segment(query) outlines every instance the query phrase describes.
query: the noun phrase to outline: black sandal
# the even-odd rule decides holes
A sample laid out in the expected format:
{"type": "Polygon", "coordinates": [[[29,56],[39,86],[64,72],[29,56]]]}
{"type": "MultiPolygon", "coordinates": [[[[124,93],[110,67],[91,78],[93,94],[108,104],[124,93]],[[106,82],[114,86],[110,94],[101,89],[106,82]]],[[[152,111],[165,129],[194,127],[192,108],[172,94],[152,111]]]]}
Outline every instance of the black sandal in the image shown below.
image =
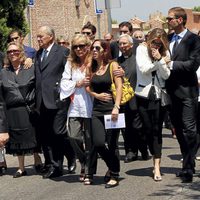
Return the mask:
{"type": "Polygon", "coordinates": [[[84,184],[85,185],[91,185],[93,182],[93,176],[91,175],[85,175],[84,184]]]}
{"type": "Polygon", "coordinates": [[[80,176],[79,175],[79,180],[80,182],[84,182],[85,176],[85,169],[81,169],[80,176]]]}

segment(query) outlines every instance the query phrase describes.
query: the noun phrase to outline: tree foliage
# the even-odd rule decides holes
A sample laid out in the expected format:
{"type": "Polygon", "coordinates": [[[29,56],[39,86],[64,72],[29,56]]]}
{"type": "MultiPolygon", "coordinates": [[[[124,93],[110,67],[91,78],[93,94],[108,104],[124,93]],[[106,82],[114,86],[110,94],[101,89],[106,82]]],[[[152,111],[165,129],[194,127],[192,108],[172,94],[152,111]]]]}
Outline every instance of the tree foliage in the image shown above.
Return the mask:
{"type": "Polygon", "coordinates": [[[26,34],[28,30],[28,26],[25,18],[24,11],[27,6],[28,2],[27,0],[1,0],[0,3],[0,49],[3,51],[5,49],[9,32],[13,29],[18,29],[22,30],[23,33],[26,34]]]}
{"type": "Polygon", "coordinates": [[[200,12],[200,6],[195,6],[193,9],[193,11],[195,11],[200,12]]]}

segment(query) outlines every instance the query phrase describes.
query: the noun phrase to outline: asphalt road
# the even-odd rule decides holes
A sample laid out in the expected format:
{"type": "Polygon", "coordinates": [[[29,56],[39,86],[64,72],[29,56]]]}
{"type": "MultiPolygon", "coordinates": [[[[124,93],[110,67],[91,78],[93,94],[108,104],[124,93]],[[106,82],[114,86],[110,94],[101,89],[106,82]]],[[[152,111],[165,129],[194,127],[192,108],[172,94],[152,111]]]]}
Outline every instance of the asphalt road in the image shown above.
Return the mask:
{"type": "Polygon", "coordinates": [[[80,169],[79,163],[77,161],[78,167],[75,174],[66,174],[62,177],[51,180],[42,179],[42,176],[36,174],[32,166],[33,160],[32,156],[26,157],[26,167],[28,174],[28,176],[15,179],[12,176],[17,169],[17,158],[11,156],[7,156],[7,162],[8,166],[7,175],[0,177],[0,200],[77,200],[165,200],[200,199],[200,179],[198,175],[200,171],[199,163],[197,161],[197,175],[195,175],[193,183],[181,183],[180,179],[175,177],[175,173],[180,169],[181,165],[180,158],[181,158],[177,140],[172,138],[169,130],[163,129],[163,154],[161,166],[162,166],[161,171],[163,174],[163,180],[160,182],[155,182],[152,178],[152,160],[144,161],[140,160],[125,164],[123,161],[124,154],[122,137],[120,138],[121,164],[120,182],[119,186],[111,189],[105,189],[104,186],[103,177],[107,169],[104,163],[100,158],[98,162],[98,171],[94,179],[94,184],[90,186],[86,186],[78,181],[80,169]]]}

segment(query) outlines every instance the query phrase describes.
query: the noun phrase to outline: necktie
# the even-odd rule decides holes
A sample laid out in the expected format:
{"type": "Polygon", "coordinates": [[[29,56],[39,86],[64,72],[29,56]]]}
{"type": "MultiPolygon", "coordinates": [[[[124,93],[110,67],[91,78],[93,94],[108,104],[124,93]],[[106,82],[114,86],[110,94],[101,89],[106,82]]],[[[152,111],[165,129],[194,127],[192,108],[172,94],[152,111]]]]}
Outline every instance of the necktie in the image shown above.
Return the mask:
{"type": "Polygon", "coordinates": [[[47,57],[48,50],[44,49],[43,52],[42,59],[42,63],[44,63],[46,61],[47,57]]]}
{"type": "Polygon", "coordinates": [[[175,34],[174,39],[175,42],[172,49],[172,55],[174,55],[177,47],[179,43],[178,42],[179,37],[180,36],[176,35],[175,34]]]}

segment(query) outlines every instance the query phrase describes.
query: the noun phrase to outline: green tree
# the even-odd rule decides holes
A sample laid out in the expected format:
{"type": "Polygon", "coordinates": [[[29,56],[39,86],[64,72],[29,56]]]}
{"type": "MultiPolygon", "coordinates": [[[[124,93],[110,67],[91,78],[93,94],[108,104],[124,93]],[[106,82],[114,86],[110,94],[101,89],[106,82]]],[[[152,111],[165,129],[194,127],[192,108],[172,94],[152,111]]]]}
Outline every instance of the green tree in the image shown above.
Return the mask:
{"type": "Polygon", "coordinates": [[[193,11],[195,11],[200,12],[200,6],[195,6],[193,9],[193,11]]]}
{"type": "Polygon", "coordinates": [[[7,42],[8,35],[12,28],[13,29],[20,29],[25,35],[28,31],[28,26],[25,18],[24,11],[27,6],[28,2],[27,0],[1,0],[0,3],[0,50],[3,51],[5,50],[7,42]]]}
{"type": "Polygon", "coordinates": [[[113,18],[111,23],[114,24],[118,24],[117,20],[114,19],[113,18]]]}

